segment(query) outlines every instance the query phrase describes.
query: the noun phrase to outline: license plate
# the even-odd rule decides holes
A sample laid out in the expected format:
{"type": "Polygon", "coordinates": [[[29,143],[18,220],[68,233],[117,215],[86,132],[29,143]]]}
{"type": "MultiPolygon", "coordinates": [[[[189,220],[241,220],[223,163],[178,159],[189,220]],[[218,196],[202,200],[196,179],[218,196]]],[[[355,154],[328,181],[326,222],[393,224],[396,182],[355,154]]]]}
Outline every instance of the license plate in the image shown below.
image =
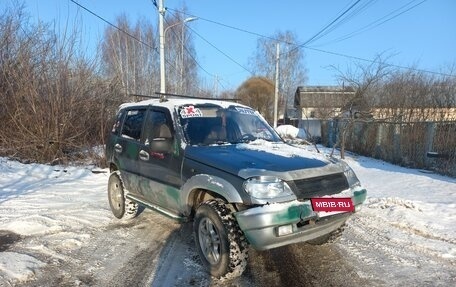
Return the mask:
{"type": "Polygon", "coordinates": [[[355,208],[351,198],[331,198],[311,198],[311,202],[313,210],[321,217],[346,212],[354,212],[355,208]]]}

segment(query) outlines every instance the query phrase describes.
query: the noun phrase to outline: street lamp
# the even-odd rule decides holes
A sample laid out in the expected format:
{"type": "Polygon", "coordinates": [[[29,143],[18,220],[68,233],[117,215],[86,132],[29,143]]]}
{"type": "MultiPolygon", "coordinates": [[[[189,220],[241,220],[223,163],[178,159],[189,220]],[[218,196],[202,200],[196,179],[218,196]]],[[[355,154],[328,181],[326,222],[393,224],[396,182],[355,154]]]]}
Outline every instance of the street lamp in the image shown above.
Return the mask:
{"type": "Polygon", "coordinates": [[[185,39],[184,34],[184,29],[185,23],[199,19],[196,17],[190,17],[188,18],[187,18],[183,21],[181,35],[181,58],[180,77],[180,91],[182,94],[184,93],[183,88],[183,79],[184,61],[184,43],[185,39]]]}
{"type": "Polygon", "coordinates": [[[184,62],[183,57],[184,51],[184,29],[185,23],[199,19],[196,17],[189,17],[180,22],[174,23],[174,24],[167,27],[166,28],[163,33],[163,41],[161,46],[161,53],[162,51],[163,55],[161,58],[160,64],[161,70],[161,93],[166,93],[165,80],[165,71],[164,50],[164,45],[166,36],[166,32],[171,28],[178,25],[182,25],[181,42],[181,68],[180,72],[181,76],[181,86],[182,88],[183,72],[183,66],[184,62]]]}

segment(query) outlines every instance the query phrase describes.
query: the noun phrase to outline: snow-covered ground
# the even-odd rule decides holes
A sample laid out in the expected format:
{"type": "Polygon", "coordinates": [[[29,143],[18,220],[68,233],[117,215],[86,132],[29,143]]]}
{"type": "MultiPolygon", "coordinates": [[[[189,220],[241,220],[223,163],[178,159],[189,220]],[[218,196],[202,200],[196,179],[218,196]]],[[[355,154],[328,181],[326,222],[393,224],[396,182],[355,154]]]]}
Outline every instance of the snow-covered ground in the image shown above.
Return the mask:
{"type": "Polygon", "coordinates": [[[47,264],[31,254],[41,253],[52,260],[71,260],[60,251],[77,250],[84,242],[89,240],[93,231],[108,224],[112,219],[106,197],[107,173],[92,173],[91,168],[51,166],[36,164],[23,164],[0,157],[0,250],[7,249],[0,253],[0,287],[4,282],[25,281],[32,279],[36,270],[47,264]],[[8,252],[8,243],[21,238],[28,238],[26,246],[23,246],[23,252],[8,252]]]}
{"type": "Polygon", "coordinates": [[[373,279],[378,279],[384,282],[395,282],[391,285],[420,286],[456,286],[456,179],[432,174],[422,171],[395,166],[385,162],[364,157],[349,156],[347,161],[368,191],[368,198],[358,216],[351,221],[338,245],[353,261],[360,276],[373,279]]]}
{"type": "MultiPolygon", "coordinates": [[[[419,285],[430,286],[456,286],[456,179],[416,170],[399,167],[377,160],[349,154],[347,161],[355,171],[368,192],[368,198],[363,208],[349,222],[341,239],[335,246],[352,266],[358,275],[381,286],[419,285]]],[[[101,173],[94,173],[90,167],[70,167],[23,164],[0,157],[0,287],[32,282],[40,271],[57,262],[63,263],[76,260],[71,255],[91,243],[97,232],[118,221],[111,215],[106,194],[108,175],[107,170],[101,173]]],[[[97,268],[96,262],[78,262],[92,268],[97,268]]],[[[167,223],[161,223],[161,228],[177,228],[167,223]]],[[[153,264],[160,264],[159,259],[155,258],[153,264]]],[[[194,262],[193,257],[183,261],[194,262]]]]}

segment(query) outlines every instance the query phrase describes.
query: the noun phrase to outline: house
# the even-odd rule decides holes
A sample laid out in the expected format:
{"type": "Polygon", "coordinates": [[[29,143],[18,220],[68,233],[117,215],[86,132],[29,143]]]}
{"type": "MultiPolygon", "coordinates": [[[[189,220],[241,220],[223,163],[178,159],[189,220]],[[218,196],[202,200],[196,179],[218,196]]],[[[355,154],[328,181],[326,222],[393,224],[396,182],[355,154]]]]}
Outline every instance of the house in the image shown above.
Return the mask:
{"type": "Polygon", "coordinates": [[[333,86],[299,86],[296,91],[294,101],[294,106],[297,111],[297,115],[299,119],[318,118],[322,119],[332,117],[339,116],[349,102],[351,102],[355,96],[355,90],[353,87],[333,86]]]}

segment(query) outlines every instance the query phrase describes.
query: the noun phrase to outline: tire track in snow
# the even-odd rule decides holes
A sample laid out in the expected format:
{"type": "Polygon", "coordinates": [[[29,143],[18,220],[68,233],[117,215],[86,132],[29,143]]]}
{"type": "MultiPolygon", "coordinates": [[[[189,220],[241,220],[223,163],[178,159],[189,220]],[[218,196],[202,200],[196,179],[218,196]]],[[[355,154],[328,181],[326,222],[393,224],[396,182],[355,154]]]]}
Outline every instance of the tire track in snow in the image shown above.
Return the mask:
{"type": "Polygon", "coordinates": [[[350,220],[338,246],[343,253],[352,258],[354,264],[360,267],[360,273],[363,277],[382,280],[385,285],[394,286],[412,285],[427,286],[446,286],[456,283],[456,259],[452,258],[442,258],[443,249],[437,252],[434,248],[440,248],[445,243],[449,250],[456,250],[456,246],[449,240],[440,240],[435,237],[422,234],[413,228],[406,228],[402,225],[397,227],[398,223],[388,221],[381,217],[369,212],[369,208],[362,210],[362,214],[350,220]]]}

